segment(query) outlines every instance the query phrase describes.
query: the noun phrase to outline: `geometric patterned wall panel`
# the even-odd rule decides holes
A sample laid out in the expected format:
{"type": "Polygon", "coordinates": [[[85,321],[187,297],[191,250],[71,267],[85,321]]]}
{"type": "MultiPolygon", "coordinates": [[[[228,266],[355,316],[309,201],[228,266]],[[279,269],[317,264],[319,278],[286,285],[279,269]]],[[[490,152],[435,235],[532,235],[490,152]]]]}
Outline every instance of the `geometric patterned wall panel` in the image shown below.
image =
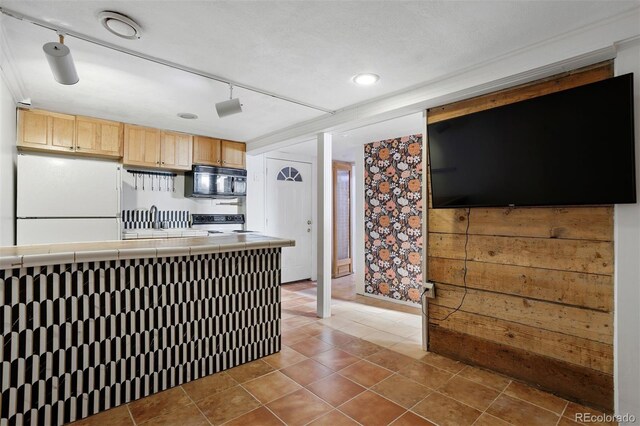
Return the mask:
{"type": "Polygon", "coordinates": [[[274,248],[157,259],[136,259],[0,270],[0,317],[3,323],[0,339],[0,364],[2,409],[0,424],[51,425],[67,423],[198,378],[280,351],[280,248],[274,248]]]}

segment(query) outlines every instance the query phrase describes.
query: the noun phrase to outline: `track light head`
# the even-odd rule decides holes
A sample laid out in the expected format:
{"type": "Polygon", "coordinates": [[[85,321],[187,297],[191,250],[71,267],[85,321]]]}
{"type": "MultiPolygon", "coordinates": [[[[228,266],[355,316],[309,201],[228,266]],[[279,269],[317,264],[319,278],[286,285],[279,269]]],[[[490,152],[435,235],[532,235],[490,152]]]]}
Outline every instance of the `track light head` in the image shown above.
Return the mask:
{"type": "Polygon", "coordinates": [[[78,83],[79,79],[70,50],[64,43],[64,36],[59,33],[60,42],[54,42],[46,43],[43,47],[45,54],[55,80],[59,83],[65,85],[73,85],[78,83]]]}
{"type": "Polygon", "coordinates": [[[220,118],[235,114],[242,112],[242,105],[240,102],[239,98],[233,98],[232,94],[233,86],[229,84],[230,90],[230,99],[226,101],[220,102],[215,104],[216,110],[219,117],[220,118]]]}

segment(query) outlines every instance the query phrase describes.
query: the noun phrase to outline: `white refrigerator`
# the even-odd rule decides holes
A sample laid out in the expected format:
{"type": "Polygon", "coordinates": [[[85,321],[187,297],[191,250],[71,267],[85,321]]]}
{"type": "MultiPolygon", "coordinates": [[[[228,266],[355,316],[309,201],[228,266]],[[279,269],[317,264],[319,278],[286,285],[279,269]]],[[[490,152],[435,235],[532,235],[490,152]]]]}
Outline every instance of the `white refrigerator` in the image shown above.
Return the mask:
{"type": "Polygon", "coordinates": [[[19,154],[17,160],[17,245],[52,243],[115,240],[120,239],[121,233],[120,221],[121,165],[112,161],[27,154],[19,154]]]}

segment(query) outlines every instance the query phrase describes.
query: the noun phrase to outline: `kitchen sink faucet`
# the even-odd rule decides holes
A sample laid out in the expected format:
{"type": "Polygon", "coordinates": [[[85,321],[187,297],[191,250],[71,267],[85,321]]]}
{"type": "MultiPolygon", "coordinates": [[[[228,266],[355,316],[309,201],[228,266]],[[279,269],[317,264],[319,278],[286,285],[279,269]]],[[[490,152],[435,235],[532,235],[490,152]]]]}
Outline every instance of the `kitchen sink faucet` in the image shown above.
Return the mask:
{"type": "Polygon", "coordinates": [[[149,208],[150,217],[152,220],[152,228],[155,229],[160,229],[160,221],[158,213],[158,209],[156,205],[152,205],[150,209],[149,208]]]}

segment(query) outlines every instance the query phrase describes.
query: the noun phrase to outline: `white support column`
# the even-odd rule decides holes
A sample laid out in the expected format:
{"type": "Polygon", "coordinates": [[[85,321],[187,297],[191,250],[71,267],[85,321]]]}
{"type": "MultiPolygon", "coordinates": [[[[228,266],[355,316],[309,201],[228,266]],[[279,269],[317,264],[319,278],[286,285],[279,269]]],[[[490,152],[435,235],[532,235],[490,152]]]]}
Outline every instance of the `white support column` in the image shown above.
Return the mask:
{"type": "Polygon", "coordinates": [[[317,316],[321,318],[331,317],[331,273],[332,251],[332,196],[333,192],[332,183],[332,136],[328,133],[319,133],[317,143],[317,240],[317,316]]]}

